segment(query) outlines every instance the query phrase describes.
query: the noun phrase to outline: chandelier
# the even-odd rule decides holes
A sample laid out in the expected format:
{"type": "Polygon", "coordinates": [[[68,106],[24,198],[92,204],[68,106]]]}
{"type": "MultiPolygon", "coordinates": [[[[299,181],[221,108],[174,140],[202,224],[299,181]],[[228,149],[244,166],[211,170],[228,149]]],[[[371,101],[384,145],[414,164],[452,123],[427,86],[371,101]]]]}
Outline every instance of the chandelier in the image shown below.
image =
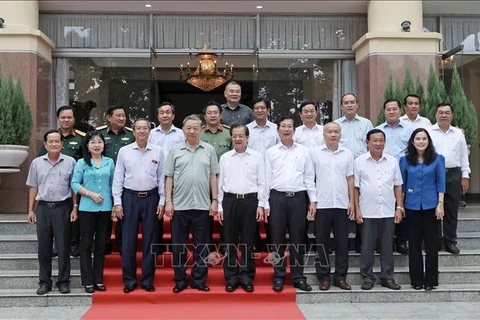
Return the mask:
{"type": "Polygon", "coordinates": [[[228,81],[226,80],[232,80],[234,76],[233,65],[226,64],[222,72],[218,70],[216,61],[217,55],[214,53],[200,53],[195,56],[199,62],[197,67],[193,74],[189,62],[186,66],[180,65],[180,79],[185,80],[194,87],[206,92],[210,91],[222,85],[228,81]]]}

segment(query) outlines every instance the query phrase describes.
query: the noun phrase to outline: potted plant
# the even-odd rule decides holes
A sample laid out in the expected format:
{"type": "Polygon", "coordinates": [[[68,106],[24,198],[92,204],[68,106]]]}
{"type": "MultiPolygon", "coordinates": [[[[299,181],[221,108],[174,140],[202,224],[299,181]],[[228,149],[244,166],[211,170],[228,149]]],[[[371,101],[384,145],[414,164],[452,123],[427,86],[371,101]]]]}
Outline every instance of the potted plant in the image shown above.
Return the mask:
{"type": "Polygon", "coordinates": [[[0,70],[0,171],[11,172],[19,171],[19,167],[27,158],[33,122],[30,106],[26,101],[23,92],[22,86],[19,79],[15,84],[11,76],[7,77],[3,77],[0,70]]]}

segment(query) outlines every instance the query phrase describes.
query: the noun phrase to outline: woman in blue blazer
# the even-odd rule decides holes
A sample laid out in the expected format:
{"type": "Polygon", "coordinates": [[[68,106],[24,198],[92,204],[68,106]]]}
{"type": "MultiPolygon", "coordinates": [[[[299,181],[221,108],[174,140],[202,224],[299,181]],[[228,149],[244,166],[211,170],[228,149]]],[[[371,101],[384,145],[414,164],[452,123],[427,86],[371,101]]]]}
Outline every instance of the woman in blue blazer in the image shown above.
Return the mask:
{"type": "Polygon", "coordinates": [[[445,160],[443,156],[436,153],[430,136],[424,128],[418,128],[412,134],[408,143],[406,155],[400,158],[400,168],[404,184],[403,183],[404,202],[408,226],[409,252],[409,271],[412,287],[417,290],[423,289],[431,290],[438,285],[438,254],[440,221],[443,217],[444,213],[443,205],[445,188],[445,160]],[[426,251],[425,272],[423,267],[422,242],[424,242],[426,251]]]}

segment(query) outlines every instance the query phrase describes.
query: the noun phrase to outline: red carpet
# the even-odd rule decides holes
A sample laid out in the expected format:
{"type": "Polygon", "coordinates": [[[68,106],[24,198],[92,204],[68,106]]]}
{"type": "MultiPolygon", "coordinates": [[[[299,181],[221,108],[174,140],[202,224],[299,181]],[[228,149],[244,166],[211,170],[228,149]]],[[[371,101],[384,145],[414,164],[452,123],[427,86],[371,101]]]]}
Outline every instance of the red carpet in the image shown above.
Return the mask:
{"type": "MultiPolygon", "coordinates": [[[[171,292],[174,285],[171,264],[171,255],[167,253],[157,257],[157,266],[155,278],[156,292],[148,293],[139,287],[134,292],[127,294],[123,293],[121,259],[117,252],[106,257],[104,278],[107,292],[94,292],[92,306],[81,319],[305,319],[295,302],[296,294],[289,280],[282,293],[273,292],[271,279],[273,272],[271,265],[265,262],[266,253],[257,254],[256,263],[257,268],[254,283],[255,289],[254,293],[245,293],[241,287],[231,294],[224,291],[225,284],[222,267],[210,267],[206,284],[212,289],[207,293],[189,288],[178,294],[171,292]]],[[[141,253],[137,253],[137,266],[140,266],[141,253]]],[[[165,234],[165,239],[169,240],[170,234],[165,234]]],[[[138,280],[140,277],[140,268],[137,272],[138,280]]],[[[167,221],[165,230],[170,230],[167,221]]]]}

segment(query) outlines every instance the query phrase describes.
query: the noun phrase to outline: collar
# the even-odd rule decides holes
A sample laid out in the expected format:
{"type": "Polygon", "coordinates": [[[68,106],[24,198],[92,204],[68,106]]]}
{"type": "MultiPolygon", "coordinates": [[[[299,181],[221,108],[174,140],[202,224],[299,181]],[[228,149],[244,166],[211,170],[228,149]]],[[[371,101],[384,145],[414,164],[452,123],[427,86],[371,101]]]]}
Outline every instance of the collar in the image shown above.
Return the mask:
{"type": "Polygon", "coordinates": [[[317,122],[312,128],[313,129],[310,129],[304,125],[304,124],[297,128],[298,129],[303,130],[301,131],[306,130],[312,131],[317,130],[317,131],[321,130],[320,126],[317,122]]]}
{"type": "Polygon", "coordinates": [[[320,146],[321,151],[322,150],[325,150],[332,153],[336,153],[340,152],[344,150],[344,148],[339,144],[336,150],[333,151],[328,148],[326,144],[327,143],[325,143],[320,146]]]}
{"type": "Polygon", "coordinates": [[[259,125],[258,124],[256,120],[253,121],[254,123],[253,127],[256,128],[254,127],[262,128],[271,127],[272,122],[271,122],[267,119],[264,127],[262,127],[259,125]]]}
{"type": "Polygon", "coordinates": [[[231,156],[237,155],[240,156],[246,154],[252,155],[250,154],[252,154],[251,150],[252,149],[247,146],[246,151],[244,153],[240,153],[236,152],[236,151],[233,147],[232,151],[233,151],[231,156]]]}
{"type": "Polygon", "coordinates": [[[347,116],[343,116],[341,119],[342,122],[345,121],[351,122],[356,121],[360,121],[360,118],[358,114],[357,115],[357,112],[352,120],[349,120],[345,117],[347,116]]]}
{"type": "MultiPolygon", "coordinates": [[[[113,133],[113,130],[110,125],[108,125],[106,131],[108,134],[111,130],[113,133]]],[[[125,131],[125,127],[121,129],[120,129],[117,134],[121,133],[121,132],[125,131]]]]}
{"type": "Polygon", "coordinates": [[[370,159],[375,162],[382,162],[380,161],[385,160],[386,162],[387,158],[385,157],[385,153],[383,152],[382,151],[382,155],[381,157],[378,161],[374,159],[373,158],[370,152],[368,152],[367,160],[368,159],[370,159]]]}
{"type": "MultiPolygon", "coordinates": [[[[215,133],[212,131],[210,129],[208,125],[205,125],[203,130],[204,130],[205,133],[209,131],[215,134],[216,132],[215,133]]],[[[220,123],[217,129],[219,131],[223,132],[224,128],[225,127],[221,124],[220,123]]]]}
{"type": "MultiPolygon", "coordinates": [[[[140,149],[137,142],[136,141],[132,143],[132,149],[136,149],[140,150],[140,149]]],[[[150,144],[147,141],[147,144],[145,148],[145,150],[151,150],[150,144]]]]}
{"type": "Polygon", "coordinates": [[[399,118],[399,123],[395,126],[390,125],[388,122],[384,122],[381,126],[384,128],[388,126],[388,127],[393,128],[402,127],[403,129],[404,125],[400,119],[399,118]]]}
{"type": "MultiPolygon", "coordinates": [[[[75,137],[76,135],[75,129],[72,127],[68,133],[66,137],[70,136],[70,135],[75,137]]],[[[59,129],[57,130],[63,138],[62,130],[61,128],[57,128],[59,129]]]]}
{"type": "Polygon", "coordinates": [[[417,114],[417,116],[413,121],[411,120],[410,119],[407,114],[405,114],[399,118],[401,119],[399,120],[405,120],[409,122],[416,122],[420,121],[422,117],[421,118],[420,114],[417,114]]]}
{"type": "Polygon", "coordinates": [[[154,131],[156,131],[166,134],[171,133],[169,132],[180,130],[177,128],[172,124],[167,132],[164,132],[159,124],[158,128],[157,126],[154,131]]]}
{"type": "MultiPolygon", "coordinates": [[[[201,147],[201,148],[205,148],[205,145],[206,143],[200,140],[199,141],[199,142],[196,148],[197,149],[201,147]]],[[[182,144],[181,149],[188,149],[187,143],[185,138],[185,140],[180,144],[182,144]]]]}
{"type": "MultiPolygon", "coordinates": [[[[52,165],[55,165],[60,162],[65,160],[65,156],[66,157],[63,153],[60,153],[59,156],[58,161],[54,164],[52,165]]],[[[51,163],[49,157],[48,158],[48,153],[47,153],[41,157],[43,158],[41,159],[48,161],[50,163],[51,163]]]]}
{"type": "Polygon", "coordinates": [[[453,128],[450,124],[449,127],[446,132],[445,132],[439,127],[438,122],[433,125],[432,125],[431,129],[433,130],[437,130],[443,133],[447,133],[450,131],[453,131],[453,128]]]}

